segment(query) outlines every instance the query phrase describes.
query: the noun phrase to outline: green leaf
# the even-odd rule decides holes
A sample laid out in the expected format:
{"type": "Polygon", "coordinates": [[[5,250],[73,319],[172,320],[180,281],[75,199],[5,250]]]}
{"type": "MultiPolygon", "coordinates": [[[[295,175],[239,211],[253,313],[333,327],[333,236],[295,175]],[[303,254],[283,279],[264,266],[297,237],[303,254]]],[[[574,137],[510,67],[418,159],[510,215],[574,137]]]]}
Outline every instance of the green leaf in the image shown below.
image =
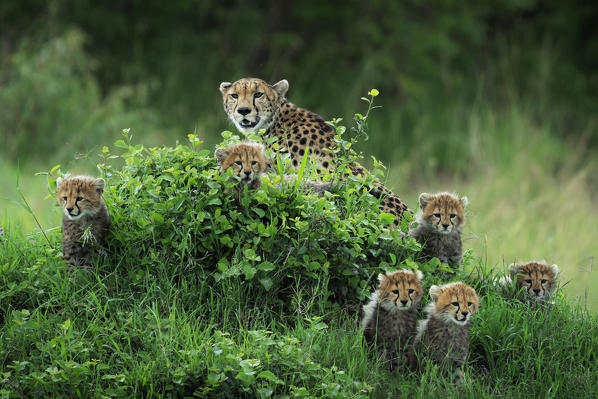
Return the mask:
{"type": "Polygon", "coordinates": [[[243,370],[239,372],[235,378],[241,381],[242,381],[245,386],[249,386],[255,382],[255,377],[254,372],[250,371],[243,370]]]}
{"type": "Polygon", "coordinates": [[[227,259],[226,258],[222,258],[218,261],[217,265],[217,269],[221,272],[224,273],[228,268],[229,267],[229,263],[227,259]]]}
{"type": "Polygon", "coordinates": [[[128,147],[124,140],[120,139],[113,144],[117,147],[122,148],[123,148],[127,149],[128,147]]]}
{"type": "Polygon", "coordinates": [[[261,379],[265,379],[269,381],[273,382],[277,384],[284,384],[284,382],[280,379],[272,372],[268,370],[266,370],[259,373],[256,377],[256,378],[261,379]]]}
{"type": "Polygon", "coordinates": [[[214,386],[219,386],[221,382],[225,381],[227,376],[223,373],[208,373],[207,381],[209,385],[214,386]]]}
{"type": "Polygon", "coordinates": [[[260,256],[257,255],[254,249],[250,248],[248,248],[244,250],[244,257],[249,260],[258,262],[259,261],[261,260],[260,256]]]}
{"type": "Polygon", "coordinates": [[[272,289],[273,284],[272,280],[269,278],[263,278],[259,280],[261,284],[264,288],[266,291],[270,291],[271,287],[272,289]]]}
{"type": "Polygon", "coordinates": [[[273,263],[266,261],[264,261],[257,266],[259,270],[266,271],[264,272],[269,272],[275,269],[276,267],[273,263]]]}
{"type": "Polygon", "coordinates": [[[395,219],[395,215],[389,213],[385,213],[383,212],[379,214],[378,219],[380,223],[386,226],[390,226],[394,221],[395,219]]]}
{"type": "Polygon", "coordinates": [[[239,266],[241,270],[244,274],[246,280],[251,280],[255,275],[257,271],[258,270],[254,267],[248,262],[244,260],[240,262],[239,266]]]}
{"type": "Polygon", "coordinates": [[[151,215],[153,220],[153,221],[160,224],[164,223],[164,218],[161,214],[154,212],[153,211],[151,215]]]}

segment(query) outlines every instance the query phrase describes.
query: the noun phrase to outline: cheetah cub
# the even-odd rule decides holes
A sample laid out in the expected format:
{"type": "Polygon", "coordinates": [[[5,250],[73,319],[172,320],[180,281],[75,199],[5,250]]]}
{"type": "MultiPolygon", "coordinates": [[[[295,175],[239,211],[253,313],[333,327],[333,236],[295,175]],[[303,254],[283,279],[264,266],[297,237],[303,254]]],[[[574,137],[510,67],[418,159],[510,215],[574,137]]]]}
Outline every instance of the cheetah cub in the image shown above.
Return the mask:
{"type": "Polygon", "coordinates": [[[363,308],[362,329],[367,342],[376,342],[380,356],[389,363],[391,369],[408,364],[408,359],[411,355],[413,342],[417,327],[417,306],[422,298],[423,292],[421,282],[423,275],[421,271],[415,272],[403,269],[396,272],[379,275],[379,288],[371,295],[370,300],[363,308]]]}
{"type": "Polygon", "coordinates": [[[513,284],[514,280],[516,288],[525,296],[522,299],[534,302],[538,304],[542,304],[548,302],[550,297],[553,293],[557,286],[558,281],[559,267],[555,264],[549,266],[545,261],[531,261],[526,263],[512,264],[509,267],[510,278],[502,280],[503,284],[513,284]]]}
{"type": "Polygon", "coordinates": [[[450,193],[443,192],[435,194],[422,193],[419,198],[420,210],[416,216],[418,226],[409,232],[423,247],[420,257],[424,262],[436,256],[442,262],[454,266],[459,266],[462,261],[462,249],[461,230],[465,222],[465,208],[468,203],[467,197],[459,197],[450,193]]]}
{"type": "Polygon", "coordinates": [[[215,152],[215,157],[219,164],[219,169],[220,173],[224,173],[227,169],[232,168],[236,177],[238,177],[241,183],[251,189],[255,189],[261,187],[261,177],[267,170],[267,160],[264,153],[265,148],[262,144],[254,142],[247,142],[233,145],[226,148],[217,148],[215,152]]]}
{"type": "MultiPolygon", "coordinates": [[[[241,183],[248,186],[249,189],[258,189],[261,185],[261,177],[268,169],[268,161],[265,155],[265,148],[263,144],[255,142],[245,142],[238,144],[233,144],[226,148],[219,148],[215,150],[215,155],[220,167],[220,173],[224,172],[229,168],[233,168],[235,175],[239,178],[241,183]]],[[[321,182],[308,180],[304,180],[301,184],[305,189],[316,193],[321,196],[326,191],[330,191],[331,187],[331,182],[321,182]]],[[[294,183],[296,179],[296,175],[284,175],[284,181],[287,183],[294,183]]]]}
{"type": "Polygon", "coordinates": [[[85,176],[78,176],[64,179],[59,177],[57,181],[57,200],[63,209],[62,234],[63,259],[71,266],[89,266],[93,246],[102,246],[110,224],[109,214],[102,197],[105,185],[104,179],[85,176]],[[87,229],[90,234],[86,234],[87,229]]]}
{"type": "Polygon", "coordinates": [[[463,376],[462,366],[467,358],[469,350],[470,318],[479,310],[479,299],[474,289],[461,282],[455,282],[440,286],[433,285],[429,291],[432,301],[427,308],[428,317],[420,322],[415,343],[416,353],[423,355],[446,371],[452,372],[455,384],[459,383],[463,376]]]}

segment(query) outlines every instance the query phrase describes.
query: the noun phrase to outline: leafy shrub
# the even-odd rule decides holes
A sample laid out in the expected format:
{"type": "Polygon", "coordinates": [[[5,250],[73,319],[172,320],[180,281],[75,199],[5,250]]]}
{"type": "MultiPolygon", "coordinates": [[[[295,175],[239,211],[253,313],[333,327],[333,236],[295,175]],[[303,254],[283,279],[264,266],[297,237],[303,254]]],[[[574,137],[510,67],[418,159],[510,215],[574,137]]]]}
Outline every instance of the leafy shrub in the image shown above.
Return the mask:
{"type": "MultiPolygon", "coordinates": [[[[237,183],[230,173],[219,175],[211,150],[199,149],[202,142],[190,134],[190,144],[173,147],[151,148],[131,144],[131,137],[126,130],[124,140],[117,141],[115,145],[125,151],[119,155],[111,155],[108,148],[103,149],[104,163],[99,165],[108,182],[104,197],[113,219],[108,249],[115,264],[128,273],[135,274],[140,269],[156,270],[158,264],[170,269],[170,273],[183,279],[190,273],[204,274],[216,284],[227,279],[242,279],[256,289],[255,298],[280,299],[290,305],[289,299],[300,300],[305,297],[325,303],[330,297],[335,303],[358,302],[367,294],[376,274],[385,268],[396,267],[420,248],[411,238],[401,239],[401,232],[383,227],[392,219],[379,212],[379,200],[368,193],[367,183],[373,179],[348,179],[322,198],[312,194],[302,195],[300,185],[276,186],[277,177],[273,175],[263,183],[263,187],[253,192],[243,192],[237,202],[231,193],[237,183]],[[122,168],[114,165],[122,161],[122,168]]],[[[224,132],[227,142],[240,140],[228,132],[224,132]]]]}
{"type": "Polygon", "coordinates": [[[217,398],[240,397],[288,397],[367,398],[372,389],[368,384],[353,378],[336,366],[326,367],[313,357],[315,351],[309,346],[309,342],[326,333],[327,325],[317,320],[308,320],[308,325],[303,342],[294,336],[287,336],[269,331],[248,331],[243,334],[242,343],[238,342],[225,332],[216,331],[211,338],[203,344],[203,350],[183,351],[181,355],[184,360],[184,366],[172,371],[170,377],[175,383],[179,394],[192,394],[217,398]],[[198,357],[205,361],[204,370],[192,372],[194,363],[198,357]]]}

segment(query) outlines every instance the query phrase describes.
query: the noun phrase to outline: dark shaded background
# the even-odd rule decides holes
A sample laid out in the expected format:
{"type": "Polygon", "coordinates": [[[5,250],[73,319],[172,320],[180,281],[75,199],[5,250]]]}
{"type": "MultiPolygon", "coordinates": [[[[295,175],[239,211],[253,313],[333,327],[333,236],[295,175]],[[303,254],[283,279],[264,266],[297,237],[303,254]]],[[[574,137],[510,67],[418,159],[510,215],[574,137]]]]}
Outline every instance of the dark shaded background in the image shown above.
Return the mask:
{"type": "Polygon", "coordinates": [[[284,77],[290,81],[289,99],[330,119],[364,110],[359,98],[371,88],[380,89],[379,103],[384,107],[373,120],[369,151],[384,160],[403,157],[427,135],[437,139],[427,153],[436,157],[440,166],[467,169],[467,162],[455,164],[454,159],[469,157],[461,149],[467,116],[472,107],[487,106],[497,109],[518,106],[533,118],[549,125],[560,138],[583,137],[588,147],[597,144],[595,111],[598,107],[598,6],[596,2],[511,0],[473,2],[451,1],[330,1],[310,0],[299,2],[261,1],[117,1],[63,0],[49,1],[30,0],[0,3],[0,121],[3,155],[22,162],[34,154],[37,159],[71,159],[73,149],[85,153],[112,142],[123,127],[131,127],[141,142],[170,144],[194,130],[209,142],[217,142],[221,130],[232,127],[225,120],[217,87],[221,81],[256,75],[272,83],[284,77]]]}

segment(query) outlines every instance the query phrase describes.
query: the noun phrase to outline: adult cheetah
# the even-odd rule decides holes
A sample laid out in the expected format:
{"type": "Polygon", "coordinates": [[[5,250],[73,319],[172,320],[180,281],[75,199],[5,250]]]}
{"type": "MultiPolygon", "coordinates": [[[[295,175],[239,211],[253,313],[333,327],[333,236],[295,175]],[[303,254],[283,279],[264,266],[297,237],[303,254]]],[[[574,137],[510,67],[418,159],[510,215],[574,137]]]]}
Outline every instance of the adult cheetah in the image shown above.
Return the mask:
{"type": "MultiPolygon", "coordinates": [[[[233,83],[227,82],[220,83],[220,90],[223,96],[223,104],[225,112],[239,130],[243,132],[255,131],[265,129],[265,138],[275,137],[279,147],[278,152],[283,153],[289,153],[294,168],[298,169],[308,146],[310,155],[315,156],[319,168],[331,172],[334,168],[334,153],[327,150],[334,149],[334,142],[335,130],[325,122],[323,118],[317,114],[297,106],[285,98],[289,85],[288,80],[281,80],[272,86],[259,78],[244,78],[233,83]]],[[[381,208],[383,212],[392,213],[395,217],[392,227],[396,229],[405,212],[411,212],[403,201],[382,185],[377,185],[371,190],[372,194],[381,199],[381,208]]],[[[360,166],[356,166],[352,168],[354,175],[363,175],[366,171],[360,166]]]]}

